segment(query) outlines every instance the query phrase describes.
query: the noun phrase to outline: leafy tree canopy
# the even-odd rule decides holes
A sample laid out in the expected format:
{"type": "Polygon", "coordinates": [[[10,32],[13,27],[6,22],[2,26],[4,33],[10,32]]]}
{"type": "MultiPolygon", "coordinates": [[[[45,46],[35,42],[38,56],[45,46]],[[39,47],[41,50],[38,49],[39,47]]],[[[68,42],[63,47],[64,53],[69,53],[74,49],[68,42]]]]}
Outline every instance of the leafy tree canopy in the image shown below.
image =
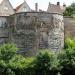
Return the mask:
{"type": "Polygon", "coordinates": [[[65,16],[69,16],[74,17],[75,13],[75,3],[72,3],[71,5],[67,7],[63,14],[65,16]]]}

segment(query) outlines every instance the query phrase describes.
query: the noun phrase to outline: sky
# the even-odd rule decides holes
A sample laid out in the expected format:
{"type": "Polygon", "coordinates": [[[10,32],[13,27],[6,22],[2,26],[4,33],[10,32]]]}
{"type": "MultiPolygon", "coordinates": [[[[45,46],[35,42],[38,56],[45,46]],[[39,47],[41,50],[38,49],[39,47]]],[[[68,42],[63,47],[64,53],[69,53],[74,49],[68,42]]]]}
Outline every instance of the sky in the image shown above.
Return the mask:
{"type": "MultiPolygon", "coordinates": [[[[64,2],[67,6],[74,2],[75,2],[75,0],[25,0],[27,3],[30,7],[31,9],[35,9],[35,3],[38,3],[38,8],[43,10],[47,10],[49,2],[53,4],[55,4],[59,1],[62,6],[64,2]]],[[[12,4],[14,8],[23,2],[24,0],[10,0],[10,1],[12,4]]]]}

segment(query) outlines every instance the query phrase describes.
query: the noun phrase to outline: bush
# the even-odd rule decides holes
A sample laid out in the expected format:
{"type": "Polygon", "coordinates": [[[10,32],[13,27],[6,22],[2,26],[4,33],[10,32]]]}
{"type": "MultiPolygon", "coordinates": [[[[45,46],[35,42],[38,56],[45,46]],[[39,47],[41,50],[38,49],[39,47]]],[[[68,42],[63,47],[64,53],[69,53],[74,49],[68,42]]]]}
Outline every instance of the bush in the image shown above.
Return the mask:
{"type": "Polygon", "coordinates": [[[23,57],[22,55],[17,54],[18,48],[16,46],[16,45],[11,43],[11,44],[5,44],[0,47],[0,75],[31,75],[32,71],[31,71],[33,66],[32,61],[33,62],[34,58],[25,58],[25,57],[23,57]],[[28,72],[29,72],[29,73],[28,72]],[[28,73],[28,74],[27,73],[28,73]]]}
{"type": "Polygon", "coordinates": [[[5,44],[1,46],[0,47],[0,75],[9,75],[9,73],[12,75],[13,74],[14,75],[14,72],[10,70],[12,69],[9,69],[7,64],[8,64],[11,59],[12,59],[15,54],[16,56],[16,51],[18,50],[16,46],[17,45],[11,44],[5,44]]]}
{"type": "Polygon", "coordinates": [[[67,49],[65,50],[63,50],[58,56],[59,61],[61,69],[61,74],[64,75],[75,75],[75,70],[74,72],[75,68],[75,50],[67,49]]]}
{"type": "Polygon", "coordinates": [[[67,38],[65,41],[65,49],[75,49],[75,39],[73,39],[67,38]]]}
{"type": "Polygon", "coordinates": [[[39,53],[37,56],[31,58],[25,57],[21,56],[23,55],[16,54],[16,53],[18,50],[16,46],[17,45],[11,44],[5,44],[0,47],[0,75],[58,75],[59,72],[61,75],[75,75],[75,40],[71,39],[67,39],[65,42],[65,49],[60,51],[59,53],[54,53],[53,51],[47,50],[43,50],[40,52],[39,53]]]}
{"type": "Polygon", "coordinates": [[[56,55],[52,52],[50,51],[42,51],[44,52],[40,52],[37,56],[35,60],[35,66],[34,66],[36,73],[36,75],[47,75],[51,74],[52,75],[56,75],[58,72],[58,63],[56,55]]]}
{"type": "Polygon", "coordinates": [[[12,58],[16,53],[18,49],[15,44],[5,44],[1,46],[0,49],[0,60],[2,60],[8,63],[7,61],[11,59],[12,59],[12,58]]]}
{"type": "MultiPolygon", "coordinates": [[[[17,55],[13,57],[14,58],[10,60],[8,66],[10,68],[14,71],[16,75],[26,75],[24,74],[28,75],[25,73],[28,73],[24,70],[27,70],[30,66],[31,68],[31,64],[33,60],[33,58],[24,58],[24,57],[20,55],[17,55]]],[[[30,70],[30,72],[31,72],[31,71],[30,70]]]]}
{"type": "Polygon", "coordinates": [[[75,40],[72,39],[71,41],[71,39],[67,39],[65,43],[66,44],[66,48],[59,53],[58,56],[59,61],[61,69],[60,73],[63,75],[75,75],[75,40]]]}

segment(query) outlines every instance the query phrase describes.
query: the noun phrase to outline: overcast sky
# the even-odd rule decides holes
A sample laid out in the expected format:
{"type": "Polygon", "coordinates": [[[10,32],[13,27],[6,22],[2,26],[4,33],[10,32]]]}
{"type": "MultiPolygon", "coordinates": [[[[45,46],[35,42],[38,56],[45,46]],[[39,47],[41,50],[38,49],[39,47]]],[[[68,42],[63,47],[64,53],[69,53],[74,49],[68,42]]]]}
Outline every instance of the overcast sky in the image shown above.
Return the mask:
{"type": "MultiPolygon", "coordinates": [[[[75,2],[75,0],[30,0],[25,0],[32,10],[33,9],[35,8],[35,4],[37,1],[39,8],[39,9],[46,10],[47,10],[49,2],[54,3],[52,4],[56,4],[57,1],[59,1],[61,4],[62,6],[64,2],[65,3],[67,4],[65,5],[69,5],[74,2],[75,2]]],[[[24,0],[10,0],[10,1],[12,4],[14,8],[18,5],[22,3],[24,0]]]]}

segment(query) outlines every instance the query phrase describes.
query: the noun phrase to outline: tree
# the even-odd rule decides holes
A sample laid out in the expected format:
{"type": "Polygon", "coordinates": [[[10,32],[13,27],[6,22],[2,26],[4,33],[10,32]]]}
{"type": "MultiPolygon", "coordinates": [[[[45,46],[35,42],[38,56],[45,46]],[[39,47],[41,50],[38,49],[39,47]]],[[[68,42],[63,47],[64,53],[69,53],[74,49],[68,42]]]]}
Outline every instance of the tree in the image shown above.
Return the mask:
{"type": "Polygon", "coordinates": [[[65,16],[69,16],[73,17],[75,14],[75,3],[72,3],[70,6],[66,7],[66,9],[63,14],[65,16]]]}
{"type": "Polygon", "coordinates": [[[60,71],[62,75],[75,75],[75,39],[67,39],[65,42],[66,47],[65,48],[65,49],[61,51],[58,55],[58,59],[60,64],[60,67],[61,71],[60,71]]]}

